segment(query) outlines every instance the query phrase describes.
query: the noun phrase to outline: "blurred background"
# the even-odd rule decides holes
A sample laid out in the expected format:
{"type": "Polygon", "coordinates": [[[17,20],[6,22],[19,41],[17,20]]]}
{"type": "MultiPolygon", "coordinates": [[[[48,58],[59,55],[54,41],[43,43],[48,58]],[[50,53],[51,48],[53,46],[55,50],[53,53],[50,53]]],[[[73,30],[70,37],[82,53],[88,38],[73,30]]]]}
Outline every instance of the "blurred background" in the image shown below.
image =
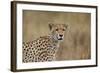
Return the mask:
{"type": "Polygon", "coordinates": [[[31,41],[35,39],[41,37],[39,36],[44,36],[50,34],[50,32],[48,24],[51,23],[59,23],[68,25],[68,29],[66,31],[64,40],[60,45],[59,49],[57,53],[56,58],[57,61],[64,60],[75,60],[90,59],[91,57],[91,14],[89,13],[85,13],[69,12],[57,12],[43,11],[23,10],[23,42],[26,42],[31,41]]]}

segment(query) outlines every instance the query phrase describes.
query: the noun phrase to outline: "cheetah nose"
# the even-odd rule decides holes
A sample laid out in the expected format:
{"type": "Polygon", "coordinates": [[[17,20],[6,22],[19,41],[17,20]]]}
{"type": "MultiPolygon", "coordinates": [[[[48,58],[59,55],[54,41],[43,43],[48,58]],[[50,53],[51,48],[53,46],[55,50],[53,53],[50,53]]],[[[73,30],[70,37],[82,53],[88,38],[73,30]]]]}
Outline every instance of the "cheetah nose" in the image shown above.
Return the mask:
{"type": "Polygon", "coordinates": [[[59,35],[61,37],[64,35],[59,35]]]}

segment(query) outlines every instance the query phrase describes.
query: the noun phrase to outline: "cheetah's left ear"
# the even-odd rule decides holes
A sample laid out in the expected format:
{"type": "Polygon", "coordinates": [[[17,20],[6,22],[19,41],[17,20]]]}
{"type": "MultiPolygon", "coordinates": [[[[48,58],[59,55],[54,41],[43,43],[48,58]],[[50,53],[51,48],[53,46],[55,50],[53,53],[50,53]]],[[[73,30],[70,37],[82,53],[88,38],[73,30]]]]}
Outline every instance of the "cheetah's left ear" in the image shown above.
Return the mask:
{"type": "Polygon", "coordinates": [[[49,25],[50,31],[54,25],[55,24],[49,23],[49,25]]]}
{"type": "Polygon", "coordinates": [[[63,24],[66,29],[68,28],[68,25],[64,24],[63,24]]]}

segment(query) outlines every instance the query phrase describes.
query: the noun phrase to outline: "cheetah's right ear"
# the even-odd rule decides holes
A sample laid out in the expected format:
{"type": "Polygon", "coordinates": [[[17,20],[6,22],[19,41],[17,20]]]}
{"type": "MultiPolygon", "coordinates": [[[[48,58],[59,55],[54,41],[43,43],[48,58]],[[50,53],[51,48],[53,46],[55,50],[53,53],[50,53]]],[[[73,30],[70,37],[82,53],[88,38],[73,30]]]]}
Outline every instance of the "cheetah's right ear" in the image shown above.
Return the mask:
{"type": "Polygon", "coordinates": [[[49,25],[50,31],[54,25],[55,24],[50,23],[49,25]]]}

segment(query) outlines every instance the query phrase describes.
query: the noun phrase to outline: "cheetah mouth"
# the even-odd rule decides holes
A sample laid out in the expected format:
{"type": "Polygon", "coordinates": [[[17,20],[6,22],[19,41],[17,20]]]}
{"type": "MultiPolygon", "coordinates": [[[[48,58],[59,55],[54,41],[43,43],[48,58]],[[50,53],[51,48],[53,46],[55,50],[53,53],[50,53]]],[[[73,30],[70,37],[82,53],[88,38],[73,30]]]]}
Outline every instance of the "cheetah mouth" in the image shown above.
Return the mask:
{"type": "Polygon", "coordinates": [[[63,38],[59,38],[58,40],[63,40],[63,38]]]}

